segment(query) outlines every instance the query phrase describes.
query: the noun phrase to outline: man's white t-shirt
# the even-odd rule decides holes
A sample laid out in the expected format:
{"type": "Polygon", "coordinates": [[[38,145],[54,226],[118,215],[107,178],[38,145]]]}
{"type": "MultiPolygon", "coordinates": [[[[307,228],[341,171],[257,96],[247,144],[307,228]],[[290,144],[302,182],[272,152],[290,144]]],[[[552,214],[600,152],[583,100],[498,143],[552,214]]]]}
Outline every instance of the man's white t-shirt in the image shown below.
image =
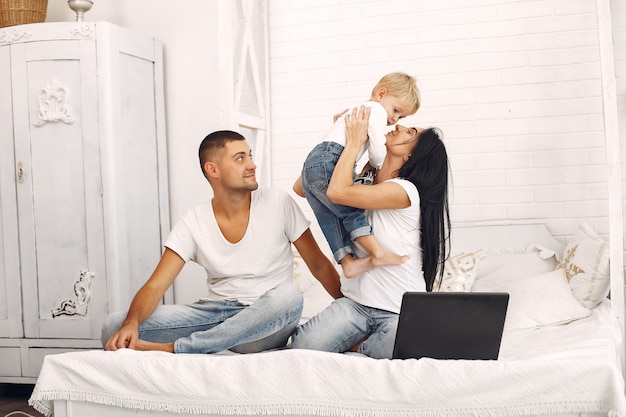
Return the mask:
{"type": "MultiPolygon", "coordinates": [[[[357,156],[357,163],[367,150],[369,161],[371,166],[377,169],[382,165],[386,154],[386,134],[393,128],[387,125],[388,114],[386,110],[380,103],[372,101],[367,101],[361,105],[371,108],[368,124],[368,139],[361,147],[357,156]]],[[[346,146],[346,138],[345,118],[349,111],[335,122],[329,131],[323,137],[322,142],[331,141],[346,146]]]]}
{"type": "Polygon", "coordinates": [[[293,278],[293,254],[291,243],[299,238],[306,230],[310,224],[293,198],[281,190],[267,188],[253,191],[248,226],[243,238],[238,243],[230,243],[223,235],[217,223],[211,204],[202,206],[189,210],[171,231],[165,243],[166,247],[174,251],[186,262],[193,261],[204,267],[207,273],[208,299],[215,300],[235,300],[246,305],[252,304],[263,294],[280,283],[293,278]]]}
{"type": "MultiPolygon", "coordinates": [[[[420,203],[418,191],[412,183],[406,180],[396,178],[387,181],[395,182],[404,188],[411,202],[409,207],[401,209],[384,209],[367,211],[368,218],[373,229],[373,234],[381,245],[387,250],[401,255],[409,254],[410,258],[403,264],[396,266],[377,267],[351,279],[341,276],[341,289],[344,295],[363,305],[396,313],[400,312],[401,299],[404,292],[410,291],[425,292],[426,288],[422,268],[422,257],[420,245],[420,203]]],[[[355,248],[355,253],[359,258],[370,255],[356,243],[355,248]]]]}

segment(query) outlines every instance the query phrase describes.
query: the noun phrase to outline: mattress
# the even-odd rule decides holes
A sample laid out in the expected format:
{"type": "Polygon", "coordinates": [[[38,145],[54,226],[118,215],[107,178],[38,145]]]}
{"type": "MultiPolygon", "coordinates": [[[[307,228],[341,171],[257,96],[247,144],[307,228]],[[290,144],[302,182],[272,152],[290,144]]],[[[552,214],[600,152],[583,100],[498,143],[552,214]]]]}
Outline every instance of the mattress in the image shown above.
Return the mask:
{"type": "Polygon", "coordinates": [[[623,348],[618,327],[611,313],[609,303],[605,301],[588,317],[565,325],[509,331],[503,335],[500,358],[496,361],[445,361],[426,358],[403,360],[377,360],[358,355],[286,349],[256,354],[176,355],[160,352],[141,352],[125,349],[115,352],[95,351],[46,356],[41,373],[29,403],[45,415],[51,415],[53,400],[79,401],[138,410],[173,413],[224,415],[295,415],[396,417],[401,416],[512,416],[555,413],[601,413],[614,416],[626,416],[626,403],[617,350],[623,348]]]}

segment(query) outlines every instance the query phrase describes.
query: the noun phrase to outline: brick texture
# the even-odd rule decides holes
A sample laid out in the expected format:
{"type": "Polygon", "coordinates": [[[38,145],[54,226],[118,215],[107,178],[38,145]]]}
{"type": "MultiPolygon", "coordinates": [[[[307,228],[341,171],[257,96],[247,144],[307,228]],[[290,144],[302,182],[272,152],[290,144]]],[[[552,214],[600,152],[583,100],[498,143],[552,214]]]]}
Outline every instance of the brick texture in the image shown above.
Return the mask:
{"type": "MultiPolygon", "coordinates": [[[[422,108],[400,124],[439,127],[443,130],[451,164],[452,183],[451,206],[453,222],[542,222],[558,237],[572,233],[582,219],[604,236],[608,230],[601,67],[595,2],[586,0],[474,0],[449,0],[438,2],[422,0],[326,0],[314,1],[273,0],[269,1],[272,141],[272,185],[290,190],[308,151],[320,140],[335,113],[368,98],[373,85],[387,72],[403,71],[416,76],[422,95],[422,108]]],[[[621,136],[626,138],[626,5],[616,0],[612,1],[613,36],[621,136]]],[[[309,218],[316,222],[305,200],[299,199],[309,218]]]]}

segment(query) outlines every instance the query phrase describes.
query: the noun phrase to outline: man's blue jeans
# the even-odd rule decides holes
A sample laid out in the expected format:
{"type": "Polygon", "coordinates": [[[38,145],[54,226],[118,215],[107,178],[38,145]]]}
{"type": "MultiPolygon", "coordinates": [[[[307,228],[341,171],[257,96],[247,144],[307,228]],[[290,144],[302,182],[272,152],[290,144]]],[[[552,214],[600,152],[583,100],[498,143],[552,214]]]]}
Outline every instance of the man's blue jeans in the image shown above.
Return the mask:
{"type": "Polygon", "coordinates": [[[307,200],[312,209],[328,243],[335,259],[339,263],[343,257],[352,253],[351,242],[358,237],[372,234],[372,229],[365,215],[364,210],[342,205],[334,204],[326,195],[327,189],[337,162],[344,148],[341,144],[333,142],[321,142],[310,152],[305,161],[302,172],[302,185],[307,200]]]}
{"type": "Polygon", "coordinates": [[[392,358],[398,321],[398,314],[383,310],[364,306],[346,297],[335,300],[324,310],[304,324],[298,327],[292,337],[292,349],[307,349],[341,353],[349,351],[361,342],[365,340],[358,348],[358,352],[370,357],[379,359],[392,358]]]}
{"type": "MultiPolygon", "coordinates": [[[[247,306],[235,301],[219,301],[201,300],[195,303],[186,305],[160,305],[147,320],[141,323],[138,328],[140,339],[152,342],[174,342],[175,353],[213,353],[229,349],[238,353],[252,353],[285,346],[291,334],[298,324],[302,313],[303,299],[299,289],[289,280],[273,288],[260,297],[254,304],[247,306]]],[[[102,331],[102,341],[103,345],[121,326],[128,312],[122,311],[111,314],[105,322],[102,331]]]]}

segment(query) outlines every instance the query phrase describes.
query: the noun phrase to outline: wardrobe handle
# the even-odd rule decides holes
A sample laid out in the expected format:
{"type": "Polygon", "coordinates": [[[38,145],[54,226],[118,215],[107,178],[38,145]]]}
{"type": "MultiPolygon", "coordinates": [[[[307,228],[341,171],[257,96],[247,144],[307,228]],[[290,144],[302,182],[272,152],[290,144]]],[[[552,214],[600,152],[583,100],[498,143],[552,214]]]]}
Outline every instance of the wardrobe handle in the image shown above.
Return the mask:
{"type": "Polygon", "coordinates": [[[17,179],[19,183],[22,183],[24,180],[24,174],[23,165],[20,161],[18,164],[17,175],[17,179]]]}

